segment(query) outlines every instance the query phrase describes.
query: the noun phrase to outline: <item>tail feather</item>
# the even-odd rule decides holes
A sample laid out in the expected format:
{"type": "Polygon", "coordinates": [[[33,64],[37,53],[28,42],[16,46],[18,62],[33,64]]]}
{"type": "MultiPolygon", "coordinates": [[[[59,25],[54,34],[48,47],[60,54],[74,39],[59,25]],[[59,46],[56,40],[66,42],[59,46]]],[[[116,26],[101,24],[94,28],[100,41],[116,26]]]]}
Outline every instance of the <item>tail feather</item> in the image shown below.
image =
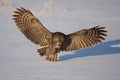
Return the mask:
{"type": "Polygon", "coordinates": [[[46,60],[51,61],[59,61],[59,53],[55,53],[57,54],[46,55],[44,56],[46,60]]]}
{"type": "Polygon", "coordinates": [[[52,46],[42,46],[44,47],[39,47],[41,48],[37,49],[37,53],[38,52],[40,56],[44,56],[46,60],[51,61],[59,61],[59,51],[57,52],[54,50],[52,46]]]}

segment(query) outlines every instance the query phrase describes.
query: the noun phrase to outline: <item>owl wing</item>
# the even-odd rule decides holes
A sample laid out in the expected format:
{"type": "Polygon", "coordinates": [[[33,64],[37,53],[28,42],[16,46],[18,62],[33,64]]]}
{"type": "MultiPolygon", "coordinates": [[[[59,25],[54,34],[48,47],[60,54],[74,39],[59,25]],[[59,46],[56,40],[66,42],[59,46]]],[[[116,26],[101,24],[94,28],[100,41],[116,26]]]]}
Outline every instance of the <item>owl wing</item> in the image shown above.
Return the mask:
{"type": "Polygon", "coordinates": [[[64,51],[70,51],[77,50],[82,48],[86,48],[92,46],[96,44],[101,43],[102,40],[105,40],[105,38],[103,37],[107,36],[106,33],[107,31],[103,29],[106,27],[101,27],[97,26],[89,29],[84,29],[74,33],[69,34],[65,37],[65,41],[63,43],[61,50],[64,51]]]}
{"type": "Polygon", "coordinates": [[[18,27],[23,34],[30,40],[34,43],[36,44],[40,44],[42,46],[48,45],[50,41],[52,34],[52,33],[45,28],[41,23],[31,12],[31,11],[28,10],[23,8],[17,8],[17,10],[13,12],[15,13],[13,16],[13,20],[15,20],[15,22],[18,27]]]}

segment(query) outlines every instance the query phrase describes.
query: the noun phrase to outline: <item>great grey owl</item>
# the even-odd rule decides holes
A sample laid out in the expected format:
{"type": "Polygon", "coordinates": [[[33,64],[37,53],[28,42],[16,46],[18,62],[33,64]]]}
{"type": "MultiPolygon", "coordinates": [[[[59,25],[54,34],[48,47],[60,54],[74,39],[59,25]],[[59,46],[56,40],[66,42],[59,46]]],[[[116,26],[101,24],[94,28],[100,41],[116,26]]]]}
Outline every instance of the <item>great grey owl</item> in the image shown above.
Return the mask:
{"type": "Polygon", "coordinates": [[[46,60],[51,61],[58,61],[59,59],[59,55],[60,51],[69,51],[78,50],[84,48],[90,47],[94,45],[103,42],[101,41],[106,39],[103,37],[107,36],[106,33],[108,31],[104,30],[105,27],[96,26],[92,28],[88,29],[84,29],[73,33],[67,34],[67,35],[61,32],[51,32],[43,26],[39,20],[33,15],[31,11],[21,7],[22,8],[17,8],[16,12],[15,10],[14,12],[13,19],[20,30],[26,37],[34,43],[39,45],[42,46],[38,49],[37,50],[40,56],[44,56],[46,60]]]}

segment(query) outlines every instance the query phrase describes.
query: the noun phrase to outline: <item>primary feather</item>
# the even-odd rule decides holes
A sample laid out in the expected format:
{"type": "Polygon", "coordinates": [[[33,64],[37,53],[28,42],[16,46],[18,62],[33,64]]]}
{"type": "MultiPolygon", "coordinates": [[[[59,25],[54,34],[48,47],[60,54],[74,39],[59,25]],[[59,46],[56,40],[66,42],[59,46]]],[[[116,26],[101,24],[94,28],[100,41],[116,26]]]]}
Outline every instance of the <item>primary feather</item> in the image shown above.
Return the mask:
{"type": "Polygon", "coordinates": [[[72,33],[67,35],[62,47],[62,50],[69,51],[77,50],[82,48],[86,48],[94,45],[102,42],[102,40],[105,40],[104,36],[108,36],[106,34],[107,31],[103,29],[106,27],[101,27],[97,26],[89,29],[84,29],[77,32],[72,33]]]}
{"type": "Polygon", "coordinates": [[[52,33],[45,28],[41,23],[31,12],[32,11],[27,10],[23,8],[17,8],[17,10],[13,13],[16,13],[12,16],[15,17],[12,19],[14,19],[16,24],[22,33],[29,39],[36,44],[40,44],[42,46],[48,45],[50,41],[49,41],[52,35],[52,33]]]}

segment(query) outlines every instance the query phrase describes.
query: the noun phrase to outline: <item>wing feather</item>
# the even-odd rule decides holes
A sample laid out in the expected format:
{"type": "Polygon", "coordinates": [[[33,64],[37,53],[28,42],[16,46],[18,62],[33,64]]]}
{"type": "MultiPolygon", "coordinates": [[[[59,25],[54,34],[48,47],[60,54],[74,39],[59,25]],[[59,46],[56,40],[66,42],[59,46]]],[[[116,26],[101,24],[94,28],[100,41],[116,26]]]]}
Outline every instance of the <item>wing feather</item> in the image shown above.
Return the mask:
{"type": "Polygon", "coordinates": [[[106,39],[103,37],[107,36],[106,33],[108,31],[104,30],[106,28],[104,27],[97,26],[89,29],[84,29],[77,32],[66,35],[66,37],[67,37],[63,43],[61,50],[64,51],[71,51],[80,49],[90,47],[94,45],[103,42],[101,41],[106,39]]]}
{"type": "Polygon", "coordinates": [[[24,35],[34,43],[37,44],[41,44],[39,45],[44,46],[50,44],[50,40],[52,36],[52,33],[45,28],[37,18],[33,15],[31,11],[23,8],[17,8],[17,10],[13,12],[15,13],[13,16],[13,20],[15,20],[16,25],[17,25],[21,32],[23,32],[24,35]]]}

